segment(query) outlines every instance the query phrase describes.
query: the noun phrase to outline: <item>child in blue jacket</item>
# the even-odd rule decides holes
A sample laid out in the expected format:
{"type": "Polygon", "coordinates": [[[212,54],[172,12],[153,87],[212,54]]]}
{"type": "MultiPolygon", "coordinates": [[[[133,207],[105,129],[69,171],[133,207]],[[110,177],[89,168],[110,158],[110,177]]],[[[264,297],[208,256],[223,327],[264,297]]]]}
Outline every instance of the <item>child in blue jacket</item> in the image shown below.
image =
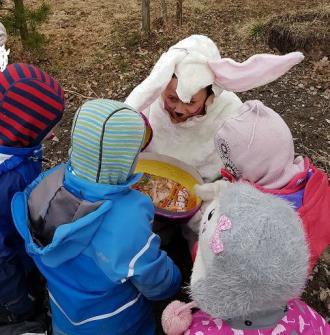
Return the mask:
{"type": "Polygon", "coordinates": [[[16,194],[13,200],[12,207],[16,227],[25,241],[26,250],[32,257],[40,270],[47,280],[53,321],[54,335],[66,334],[75,335],[86,334],[108,335],[127,334],[150,335],[155,334],[155,324],[153,318],[151,300],[165,299],[176,293],[180,285],[180,274],[173,262],[160,248],[160,238],[152,232],[154,208],[150,198],[131,188],[142,176],[133,173],[136,161],[144,141],[145,133],[145,125],[142,116],[123,103],[105,99],[87,101],[77,112],[73,124],[71,139],[70,159],[67,163],[56,167],[43,174],[23,192],[16,194]]]}
{"type": "MultiPolygon", "coordinates": [[[[15,192],[21,191],[37,177],[41,171],[41,158],[42,154],[41,143],[61,118],[64,110],[64,96],[63,91],[57,82],[46,73],[31,65],[23,64],[10,64],[0,75],[0,327],[6,327],[29,319],[33,316],[34,308],[27,282],[27,276],[33,268],[33,263],[25,252],[23,241],[17,232],[12,220],[11,209],[11,201],[15,192]]],[[[4,329],[0,328],[0,333],[4,334],[4,329]]]]}

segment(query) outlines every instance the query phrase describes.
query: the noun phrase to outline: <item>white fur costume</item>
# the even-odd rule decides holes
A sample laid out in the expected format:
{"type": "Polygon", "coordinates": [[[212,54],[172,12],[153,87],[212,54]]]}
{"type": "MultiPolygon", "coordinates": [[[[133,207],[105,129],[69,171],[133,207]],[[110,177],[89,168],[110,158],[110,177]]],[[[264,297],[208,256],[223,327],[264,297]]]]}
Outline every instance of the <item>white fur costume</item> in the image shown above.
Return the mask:
{"type": "Polygon", "coordinates": [[[164,110],[162,97],[160,97],[149,107],[149,122],[153,130],[153,138],[146,151],[159,153],[174,157],[192,166],[198,170],[205,181],[214,181],[219,175],[219,170],[222,165],[221,159],[216,153],[213,137],[219,124],[226,116],[233,115],[239,108],[242,103],[238,97],[233,93],[224,91],[221,95],[215,98],[213,103],[208,107],[204,116],[191,118],[184,122],[173,124],[168,113],[164,110]]]}
{"type": "Polygon", "coordinates": [[[140,112],[144,113],[148,118],[153,131],[153,138],[147,150],[174,157],[194,167],[198,170],[205,181],[214,181],[219,175],[219,170],[223,164],[216,153],[213,137],[218,126],[228,115],[232,116],[239,108],[242,103],[235,93],[224,91],[224,89],[237,92],[245,91],[255,87],[263,85],[275,80],[304,58],[302,54],[297,52],[282,56],[268,55],[263,54],[253,56],[243,63],[237,63],[231,59],[221,59],[218,49],[212,40],[203,35],[192,35],[173,46],[161,56],[148,77],[138,86],[134,89],[125,102],[140,112]],[[165,89],[172,78],[175,73],[178,83],[176,91],[180,100],[186,103],[190,102],[192,96],[201,89],[211,85],[215,97],[213,103],[207,107],[205,116],[191,118],[184,122],[173,124],[167,112],[164,108],[164,104],[161,94],[165,89]]]}
{"type": "Polygon", "coordinates": [[[5,45],[5,44],[7,40],[7,33],[5,28],[3,24],[0,21],[0,70],[2,73],[5,69],[8,63],[8,56],[10,52],[10,49],[6,50],[5,45]]]}

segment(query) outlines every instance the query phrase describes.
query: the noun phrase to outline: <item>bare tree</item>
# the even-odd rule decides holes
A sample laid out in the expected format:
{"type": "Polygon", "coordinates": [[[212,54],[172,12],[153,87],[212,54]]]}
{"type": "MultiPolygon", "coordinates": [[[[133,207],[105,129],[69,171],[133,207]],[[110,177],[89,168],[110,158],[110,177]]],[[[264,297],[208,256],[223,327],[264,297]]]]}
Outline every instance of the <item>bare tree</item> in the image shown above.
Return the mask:
{"type": "Polygon", "coordinates": [[[20,36],[22,45],[24,49],[37,49],[41,47],[46,40],[45,36],[41,33],[38,32],[38,26],[47,20],[50,12],[50,7],[47,3],[43,3],[39,6],[32,9],[26,7],[23,0],[13,0],[14,6],[12,7],[3,7],[4,1],[0,1],[0,10],[8,12],[8,14],[2,16],[1,19],[2,22],[5,26],[8,32],[20,36]]]}
{"type": "Polygon", "coordinates": [[[176,0],[176,18],[177,24],[181,26],[183,22],[183,8],[182,10],[183,4],[183,0],[176,0]]]}
{"type": "Polygon", "coordinates": [[[28,42],[29,34],[28,28],[26,20],[25,8],[23,2],[23,0],[14,0],[14,5],[15,3],[14,9],[14,13],[16,20],[17,27],[19,31],[23,47],[25,48],[26,47],[28,42]]]}
{"type": "Polygon", "coordinates": [[[164,23],[167,22],[168,17],[167,16],[167,7],[166,0],[161,0],[161,15],[163,19],[164,23]]]}
{"type": "Polygon", "coordinates": [[[142,0],[142,28],[143,32],[148,33],[146,34],[150,33],[150,0],[142,0]]]}

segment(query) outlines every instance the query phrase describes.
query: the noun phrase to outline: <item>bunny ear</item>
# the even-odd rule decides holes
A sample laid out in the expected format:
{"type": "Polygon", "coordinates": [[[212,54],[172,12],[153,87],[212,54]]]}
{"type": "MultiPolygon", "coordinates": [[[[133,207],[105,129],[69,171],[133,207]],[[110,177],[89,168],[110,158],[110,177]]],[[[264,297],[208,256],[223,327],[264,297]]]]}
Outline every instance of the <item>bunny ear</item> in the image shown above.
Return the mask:
{"type": "Polygon", "coordinates": [[[174,49],[162,54],[162,55],[155,65],[149,76],[139,85],[132,91],[125,101],[126,105],[127,104],[139,112],[142,112],[155,101],[166,87],[170,81],[173,75],[175,68],[176,64],[182,60],[186,55],[186,51],[179,49],[174,49]]]}
{"type": "Polygon", "coordinates": [[[238,92],[243,92],[269,83],[280,77],[288,71],[295,65],[301,62],[305,58],[301,52],[293,52],[282,56],[267,54],[258,54],[251,57],[243,63],[238,63],[231,59],[227,58],[208,62],[209,67],[211,68],[215,75],[215,83],[222,88],[229,91],[238,92]]]}

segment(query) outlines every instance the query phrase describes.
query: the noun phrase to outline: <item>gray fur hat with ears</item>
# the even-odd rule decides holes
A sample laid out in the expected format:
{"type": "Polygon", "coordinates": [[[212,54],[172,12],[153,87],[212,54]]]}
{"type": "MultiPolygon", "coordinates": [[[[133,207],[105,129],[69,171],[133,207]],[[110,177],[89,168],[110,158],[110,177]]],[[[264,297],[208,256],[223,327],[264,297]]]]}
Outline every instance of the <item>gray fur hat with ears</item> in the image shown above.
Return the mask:
{"type": "Polygon", "coordinates": [[[289,203],[270,194],[265,194],[245,183],[236,183],[230,185],[222,191],[206,210],[201,223],[198,250],[191,280],[191,296],[200,309],[214,317],[225,319],[245,317],[281,308],[287,304],[288,300],[299,297],[304,287],[307,276],[309,255],[302,225],[300,219],[289,203]]]}
{"type": "Polygon", "coordinates": [[[6,29],[2,23],[0,21],[0,46],[2,46],[6,43],[7,39],[7,34],[6,29]]]}

